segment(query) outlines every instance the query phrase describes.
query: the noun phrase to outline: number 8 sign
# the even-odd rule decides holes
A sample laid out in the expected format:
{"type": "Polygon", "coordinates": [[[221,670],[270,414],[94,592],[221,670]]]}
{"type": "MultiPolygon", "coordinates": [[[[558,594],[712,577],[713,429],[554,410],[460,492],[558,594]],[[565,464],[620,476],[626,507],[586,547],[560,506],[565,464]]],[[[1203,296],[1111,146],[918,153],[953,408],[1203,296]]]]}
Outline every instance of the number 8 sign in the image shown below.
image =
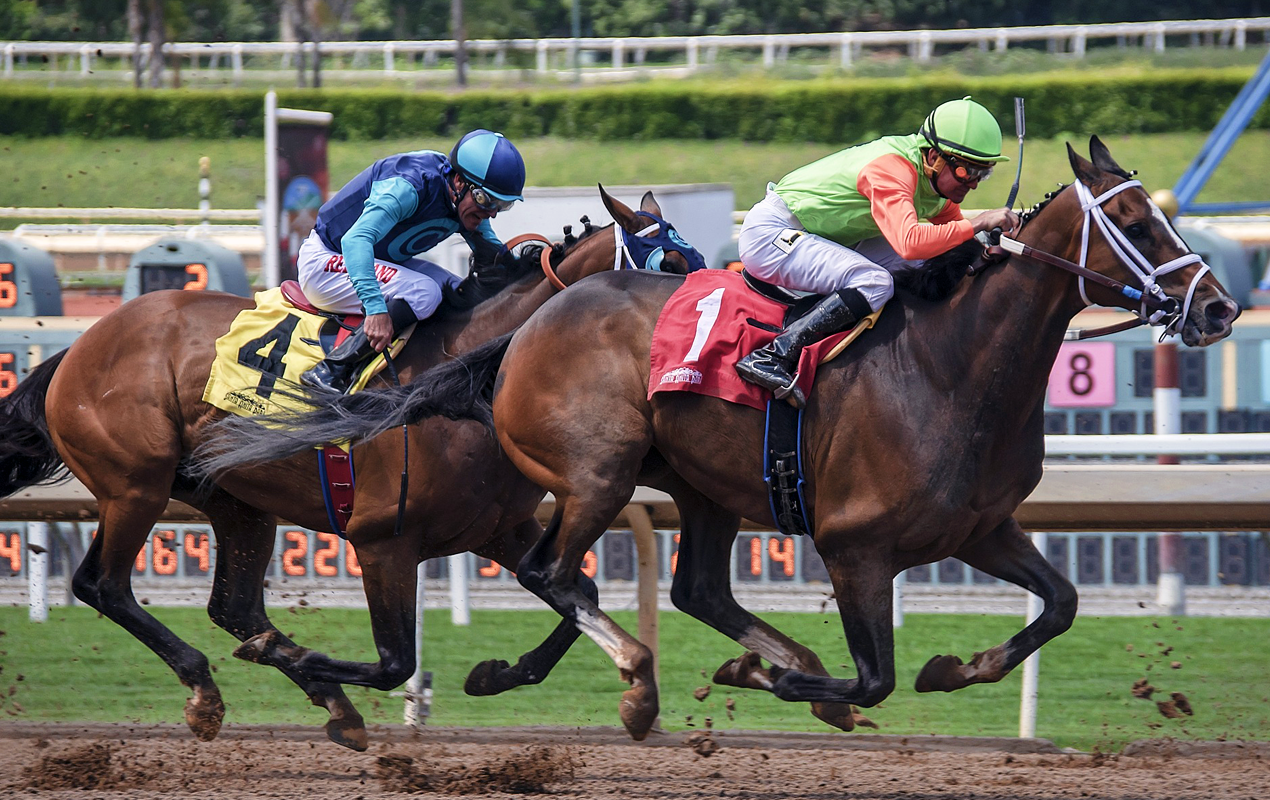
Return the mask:
{"type": "Polygon", "coordinates": [[[1115,345],[1111,343],[1072,343],[1063,343],[1051,373],[1048,386],[1048,403],[1054,407],[1106,407],[1114,405],[1116,400],[1115,371],[1115,345]]]}

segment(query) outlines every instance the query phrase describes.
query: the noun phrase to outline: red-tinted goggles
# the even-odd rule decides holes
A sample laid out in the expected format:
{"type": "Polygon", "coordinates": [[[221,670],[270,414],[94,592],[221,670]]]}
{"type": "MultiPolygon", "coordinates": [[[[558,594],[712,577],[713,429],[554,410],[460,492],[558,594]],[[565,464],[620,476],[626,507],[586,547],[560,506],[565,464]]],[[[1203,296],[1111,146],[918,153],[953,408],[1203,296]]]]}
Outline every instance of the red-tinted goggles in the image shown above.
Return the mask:
{"type": "Polygon", "coordinates": [[[964,160],[941,152],[941,155],[947,163],[955,179],[959,182],[965,184],[977,183],[987,179],[993,174],[994,164],[981,164],[964,160]]]}

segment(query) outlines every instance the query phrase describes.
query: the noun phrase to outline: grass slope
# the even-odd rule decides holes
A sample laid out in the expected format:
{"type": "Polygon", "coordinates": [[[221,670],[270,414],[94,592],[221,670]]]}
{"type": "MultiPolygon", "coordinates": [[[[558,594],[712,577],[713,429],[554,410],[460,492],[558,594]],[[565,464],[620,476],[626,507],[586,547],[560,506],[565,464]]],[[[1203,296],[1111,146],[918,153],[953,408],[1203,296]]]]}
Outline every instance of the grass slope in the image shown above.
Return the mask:
{"type": "MultiPolygon", "coordinates": [[[[212,158],[212,201],[215,208],[252,208],[264,193],[262,142],[252,139],[207,141],[122,139],[90,140],[73,137],[34,139],[0,137],[0,164],[5,165],[0,183],[0,206],[197,208],[198,158],[212,158]]],[[[737,209],[746,209],[761,198],[766,182],[836,150],[835,146],[685,140],[609,143],[544,138],[517,142],[526,157],[530,186],[569,186],[607,184],[729,183],[735,189],[737,209]]],[[[1149,190],[1172,187],[1203,144],[1204,133],[1113,136],[1106,141],[1122,167],[1137,170],[1149,190]]],[[[1267,192],[1262,176],[1270,169],[1270,131],[1245,131],[1199,196],[1201,202],[1265,199],[1267,192]]],[[[1064,141],[1087,156],[1088,131],[1056,139],[1027,141],[1020,204],[1033,204],[1058,182],[1071,180],[1064,141]]],[[[330,142],[329,155],[331,189],[338,188],[377,158],[410,149],[449,149],[453,142],[420,138],[408,141],[330,142]]],[[[1008,163],[966,203],[970,207],[987,208],[1003,203],[1014,177],[1015,164],[1008,163]]],[[[0,227],[13,228],[19,221],[0,218],[0,227]]],[[[1005,147],[1013,159],[1017,146],[1011,137],[1005,147]]]]}
{"type": "MultiPolygon", "coordinates": [[[[1270,739],[1270,700],[1265,665],[1270,659],[1270,619],[1080,618],[1072,630],[1042,649],[1038,735],[1064,746],[1111,751],[1135,739],[1166,736],[1188,739],[1270,739]],[[1131,686],[1143,676],[1161,690],[1156,698],[1183,691],[1195,709],[1194,717],[1167,720],[1152,703],[1132,697],[1131,686]]],[[[180,722],[186,691],[159,660],[117,626],[83,607],[53,609],[47,625],[29,623],[26,608],[0,608],[0,720],[180,722]]],[[[546,682],[489,699],[463,695],[462,682],[477,660],[515,657],[543,637],[556,621],[550,612],[475,611],[470,627],[453,627],[446,612],[430,611],[425,620],[424,666],[434,673],[434,725],[618,725],[617,704],[625,685],[596,645],[581,639],[546,682]]],[[[911,685],[922,664],[936,653],[955,653],[965,659],[1015,633],[1022,620],[1002,616],[910,615],[896,632],[897,690],[882,705],[866,712],[887,734],[1017,735],[1021,669],[999,684],[974,686],[951,694],[917,695],[911,685]]],[[[661,614],[661,724],[672,731],[700,727],[708,716],[716,728],[829,731],[800,704],[785,703],[765,693],[715,687],[703,702],[692,696],[722,662],[742,652],[737,645],[680,613],[661,614]]],[[[195,608],[149,609],[211,659],[233,723],[323,723],[324,717],[277,671],[231,658],[234,642],[195,608]]],[[[365,611],[295,608],[274,611],[281,629],[339,658],[370,659],[375,656],[365,611]]],[[[835,615],[775,613],[764,617],[819,653],[833,674],[851,676],[840,624],[835,615]]],[[[349,695],[371,722],[400,722],[401,701],[379,692],[350,686],[349,695]]],[[[613,615],[628,631],[636,628],[633,612],[613,615]]]]}

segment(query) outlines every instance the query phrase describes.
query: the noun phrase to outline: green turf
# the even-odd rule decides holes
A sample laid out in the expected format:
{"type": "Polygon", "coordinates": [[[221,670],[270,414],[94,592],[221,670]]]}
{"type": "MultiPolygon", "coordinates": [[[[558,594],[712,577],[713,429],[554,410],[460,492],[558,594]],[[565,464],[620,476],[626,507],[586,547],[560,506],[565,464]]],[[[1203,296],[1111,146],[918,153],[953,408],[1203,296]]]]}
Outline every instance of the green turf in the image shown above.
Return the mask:
{"type": "MultiPolygon", "coordinates": [[[[1080,618],[1073,629],[1042,650],[1038,734],[1063,746],[1110,751],[1136,739],[1167,736],[1188,739],[1270,739],[1270,696],[1265,679],[1270,661],[1270,619],[1080,618]],[[1144,676],[1165,695],[1180,690],[1190,699],[1196,714],[1181,720],[1166,719],[1152,703],[1132,697],[1131,686],[1144,676]]],[[[26,608],[0,608],[0,719],[178,722],[187,692],[159,660],[111,622],[82,607],[52,609],[47,625],[29,623],[26,608]]],[[[464,696],[461,683],[474,662],[487,658],[511,659],[545,635],[556,619],[548,612],[476,611],[471,627],[453,627],[447,611],[427,613],[424,665],[436,675],[432,725],[618,725],[617,703],[624,687],[614,667],[592,642],[580,641],[546,682],[489,699],[464,696]]],[[[937,653],[954,653],[965,659],[1014,633],[1021,621],[1007,616],[909,615],[897,635],[897,691],[879,707],[866,711],[883,733],[1017,736],[1021,669],[999,684],[975,686],[950,694],[917,695],[911,685],[924,660],[937,653]]],[[[700,703],[692,694],[723,661],[740,653],[740,647],[681,613],[661,614],[662,727],[677,731],[702,726],[708,716],[716,728],[827,731],[801,704],[785,703],[763,692],[716,688],[700,703]],[[725,703],[735,702],[731,720],[725,703]]],[[[322,723],[325,717],[275,670],[232,659],[233,640],[210,623],[200,608],[161,608],[154,613],[210,657],[233,723],[322,723]]],[[[279,626],[302,642],[341,658],[371,659],[373,650],[366,612],[296,608],[275,610],[279,626]]],[[[773,613],[764,617],[817,651],[834,675],[852,675],[836,615],[773,613]]],[[[400,722],[401,702],[381,692],[352,687],[348,694],[371,722],[400,722]]],[[[635,627],[634,614],[627,611],[613,616],[630,631],[635,627]]]]}
{"type": "MultiPolygon", "coordinates": [[[[197,208],[198,158],[211,157],[213,208],[253,209],[264,192],[262,141],[250,139],[208,141],[120,139],[93,140],[71,137],[31,139],[0,137],[0,162],[6,167],[0,181],[0,206],[53,207],[140,207],[197,208]]],[[[608,143],[544,138],[518,141],[526,159],[530,186],[560,186],[606,184],[728,183],[735,189],[737,209],[745,209],[762,197],[766,182],[837,149],[829,145],[684,140],[608,143]]],[[[1204,143],[1205,133],[1108,136],[1111,152],[1125,168],[1140,170],[1140,178],[1150,190],[1171,187],[1204,143]]],[[[1270,169],[1270,131],[1245,131],[1198,198],[1203,202],[1268,199],[1263,177],[1270,169]]],[[[1087,154],[1088,131],[1050,140],[1028,140],[1019,203],[1032,204],[1059,181],[1071,181],[1064,140],[1087,154]]],[[[329,150],[331,188],[336,189],[376,158],[409,149],[431,148],[449,151],[450,141],[424,138],[408,141],[330,142],[329,150]]],[[[966,202],[968,207],[985,208],[1003,203],[1015,174],[1013,164],[1006,164],[966,202]]],[[[19,221],[0,218],[0,227],[13,228],[19,221]]],[[[1017,146],[1010,138],[1005,147],[1012,157],[1017,146]]]]}

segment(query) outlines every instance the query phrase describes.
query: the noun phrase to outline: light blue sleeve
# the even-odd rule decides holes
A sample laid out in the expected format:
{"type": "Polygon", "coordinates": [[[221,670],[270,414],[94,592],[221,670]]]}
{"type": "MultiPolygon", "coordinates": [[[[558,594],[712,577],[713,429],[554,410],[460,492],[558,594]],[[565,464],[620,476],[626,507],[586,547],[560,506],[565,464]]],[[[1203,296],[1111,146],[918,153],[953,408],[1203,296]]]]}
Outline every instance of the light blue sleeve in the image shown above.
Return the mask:
{"type": "Polygon", "coordinates": [[[340,245],[348,275],[367,315],[386,313],[387,309],[374,272],[374,246],[391,231],[394,226],[414,213],[418,203],[418,194],[414,187],[402,177],[394,177],[387,180],[374,182],[360,216],[343,236],[340,245]]]}
{"type": "Polygon", "coordinates": [[[489,265],[494,263],[495,259],[505,251],[505,247],[493,230],[490,221],[486,218],[473,232],[462,231],[463,236],[472,250],[477,265],[489,265]]]}

